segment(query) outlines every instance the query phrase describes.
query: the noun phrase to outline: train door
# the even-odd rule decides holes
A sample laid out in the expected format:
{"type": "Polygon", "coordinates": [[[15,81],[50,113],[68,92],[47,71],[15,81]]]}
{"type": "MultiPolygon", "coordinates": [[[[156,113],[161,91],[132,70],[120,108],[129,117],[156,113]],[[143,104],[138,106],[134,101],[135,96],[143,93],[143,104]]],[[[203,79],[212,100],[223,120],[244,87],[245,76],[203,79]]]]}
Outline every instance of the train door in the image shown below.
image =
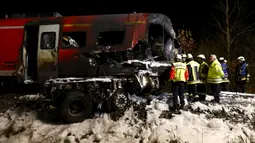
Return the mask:
{"type": "Polygon", "coordinates": [[[27,25],[25,28],[25,40],[23,50],[23,63],[25,71],[24,78],[26,80],[30,80],[35,81],[41,83],[45,82],[48,79],[57,77],[57,73],[58,51],[59,41],[60,25],[58,24],[52,24],[42,25],[35,24],[31,25],[27,25]]]}
{"type": "Polygon", "coordinates": [[[39,28],[38,45],[37,50],[38,48],[37,57],[38,55],[37,65],[38,75],[38,79],[39,83],[41,80],[42,82],[50,78],[54,78],[57,77],[57,69],[58,55],[59,37],[60,25],[58,24],[53,24],[49,25],[40,25],[39,28]]]}

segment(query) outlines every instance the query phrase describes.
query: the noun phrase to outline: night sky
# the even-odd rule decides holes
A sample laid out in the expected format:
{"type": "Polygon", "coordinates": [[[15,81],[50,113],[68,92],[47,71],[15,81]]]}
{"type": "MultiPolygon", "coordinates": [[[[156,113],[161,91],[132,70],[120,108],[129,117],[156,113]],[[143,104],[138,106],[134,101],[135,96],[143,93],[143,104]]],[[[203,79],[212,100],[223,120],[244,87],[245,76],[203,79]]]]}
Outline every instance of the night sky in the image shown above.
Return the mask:
{"type": "MultiPolygon", "coordinates": [[[[141,12],[149,12],[154,13],[152,12],[161,13],[167,15],[172,21],[175,30],[179,28],[187,28],[191,30],[196,38],[203,36],[201,31],[214,32],[214,30],[211,23],[215,22],[210,14],[216,12],[212,5],[215,4],[220,0],[174,0],[176,1],[170,0],[165,1],[163,0],[146,0],[148,1],[140,0],[125,0],[116,2],[108,0],[109,1],[99,1],[93,0],[95,1],[70,1],[65,3],[61,2],[59,6],[56,7],[52,5],[47,5],[47,10],[48,11],[54,11],[59,12],[62,16],[77,15],[82,15],[105,14],[130,13],[134,11],[138,13],[141,12]]],[[[255,1],[247,0],[239,0],[249,2],[249,7],[255,7],[255,1]]],[[[24,8],[23,11],[17,12],[17,10],[14,12],[7,12],[10,13],[23,13],[25,9],[27,13],[31,9],[33,8],[29,7],[30,8],[24,8]]],[[[254,24],[255,20],[250,22],[254,24]]],[[[39,6],[38,9],[41,9],[39,6]]],[[[46,9],[43,9],[44,12],[46,9]]],[[[233,1],[235,0],[228,0],[233,1]]]]}

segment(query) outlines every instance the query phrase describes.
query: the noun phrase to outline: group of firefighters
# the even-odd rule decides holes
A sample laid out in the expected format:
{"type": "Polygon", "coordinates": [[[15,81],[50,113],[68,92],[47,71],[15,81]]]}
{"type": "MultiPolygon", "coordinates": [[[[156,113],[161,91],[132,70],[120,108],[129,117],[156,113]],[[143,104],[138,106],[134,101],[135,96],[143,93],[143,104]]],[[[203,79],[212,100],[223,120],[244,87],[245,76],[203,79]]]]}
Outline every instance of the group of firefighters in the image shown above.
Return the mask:
{"type": "MultiPolygon", "coordinates": [[[[228,72],[227,61],[222,56],[218,60],[215,54],[210,55],[209,59],[209,63],[206,63],[206,57],[202,54],[197,55],[197,61],[194,60],[193,55],[189,53],[190,54],[182,54],[184,55],[176,54],[175,61],[172,66],[170,72],[170,76],[171,86],[173,97],[173,109],[175,110],[179,109],[183,109],[185,104],[184,99],[184,94],[187,90],[188,96],[188,101],[192,102],[205,100],[205,99],[210,87],[211,94],[215,97],[212,102],[220,103],[220,91],[229,91],[229,84],[230,82],[228,78],[228,72]],[[178,95],[180,100],[180,106],[178,106],[178,95]]],[[[248,64],[246,62],[244,57],[240,55],[237,59],[239,63],[236,68],[235,77],[237,88],[237,92],[245,92],[245,88],[246,82],[249,82],[248,64]]]]}

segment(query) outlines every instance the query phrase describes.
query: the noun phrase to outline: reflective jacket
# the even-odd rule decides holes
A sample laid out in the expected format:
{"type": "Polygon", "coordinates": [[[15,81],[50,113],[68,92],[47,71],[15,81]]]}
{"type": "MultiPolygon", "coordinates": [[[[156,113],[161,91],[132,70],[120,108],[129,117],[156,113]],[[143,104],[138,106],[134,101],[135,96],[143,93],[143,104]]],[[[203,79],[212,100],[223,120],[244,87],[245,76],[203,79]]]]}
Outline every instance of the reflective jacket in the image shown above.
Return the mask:
{"type": "Polygon", "coordinates": [[[189,61],[187,64],[187,66],[189,74],[189,79],[187,83],[188,84],[197,84],[201,82],[199,78],[199,70],[200,64],[195,61],[191,60],[193,61],[189,61]]]}
{"type": "Polygon", "coordinates": [[[208,72],[208,64],[206,62],[202,62],[200,65],[199,70],[199,77],[201,82],[204,83],[206,82],[206,80],[208,72]]]}
{"type": "Polygon", "coordinates": [[[171,68],[170,75],[170,80],[174,82],[181,82],[179,81],[186,82],[188,79],[188,72],[186,64],[185,64],[181,62],[177,62],[173,63],[173,64],[171,68]]]}
{"type": "Polygon", "coordinates": [[[242,81],[249,80],[250,74],[249,76],[248,69],[248,65],[245,61],[244,63],[240,64],[237,65],[236,70],[236,75],[237,79],[235,80],[239,81],[242,81]]]}
{"type": "Polygon", "coordinates": [[[228,68],[226,63],[221,63],[221,66],[224,73],[224,76],[222,82],[229,82],[228,77],[228,68]]]}
{"type": "Polygon", "coordinates": [[[211,63],[209,67],[207,79],[207,83],[218,84],[218,83],[222,83],[222,78],[224,77],[224,73],[222,69],[221,65],[217,59],[211,63]]]}

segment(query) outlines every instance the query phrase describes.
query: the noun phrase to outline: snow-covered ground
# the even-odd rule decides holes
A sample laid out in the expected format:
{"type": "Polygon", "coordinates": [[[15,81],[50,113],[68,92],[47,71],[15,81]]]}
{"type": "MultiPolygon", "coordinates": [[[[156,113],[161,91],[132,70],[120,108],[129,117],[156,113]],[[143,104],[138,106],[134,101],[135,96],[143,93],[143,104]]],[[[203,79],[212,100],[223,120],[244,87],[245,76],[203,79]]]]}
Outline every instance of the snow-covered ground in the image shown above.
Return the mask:
{"type": "MultiPolygon", "coordinates": [[[[54,142],[67,143],[69,142],[74,143],[78,142],[83,143],[97,142],[106,143],[160,143],[225,143],[244,143],[255,142],[255,132],[252,126],[255,126],[254,117],[254,107],[253,103],[255,98],[251,97],[242,97],[226,96],[222,97],[222,104],[201,103],[199,102],[187,105],[187,110],[183,111],[179,115],[171,113],[168,109],[168,105],[166,102],[167,95],[163,95],[151,101],[150,105],[146,106],[145,110],[138,113],[131,108],[117,121],[113,121],[110,117],[110,115],[102,114],[92,119],[88,119],[80,123],[70,124],[62,124],[56,120],[50,122],[46,122],[38,117],[38,111],[30,108],[22,104],[13,110],[8,110],[0,116],[0,142],[9,143],[56,143],[54,142]],[[141,116],[147,114],[147,116],[139,117],[137,115],[141,116]]],[[[19,98],[22,100],[27,99],[31,100],[30,105],[34,101],[40,99],[39,95],[29,95],[19,98]]],[[[206,100],[212,99],[209,95],[206,100]]],[[[39,106],[38,103],[34,106],[39,106]]],[[[49,114],[50,111],[45,111],[49,114]]]]}

